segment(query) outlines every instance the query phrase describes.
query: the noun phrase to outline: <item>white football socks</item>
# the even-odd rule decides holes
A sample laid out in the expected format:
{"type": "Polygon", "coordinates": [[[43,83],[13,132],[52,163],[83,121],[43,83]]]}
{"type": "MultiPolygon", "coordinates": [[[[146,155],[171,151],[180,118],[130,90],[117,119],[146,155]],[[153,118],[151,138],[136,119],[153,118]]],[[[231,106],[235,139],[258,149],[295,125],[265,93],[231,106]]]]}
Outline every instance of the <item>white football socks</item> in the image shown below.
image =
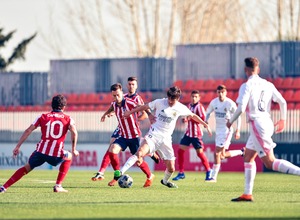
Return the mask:
{"type": "Polygon", "coordinates": [[[216,180],[217,180],[217,176],[220,170],[220,168],[221,164],[213,164],[213,166],[211,178],[215,179],[216,180]]]}
{"type": "Polygon", "coordinates": [[[131,167],[137,162],[138,158],[136,155],[131,155],[133,156],[130,156],[124,165],[121,169],[120,172],[121,170],[122,175],[131,167]]]}
{"type": "Polygon", "coordinates": [[[244,194],[251,195],[252,195],[253,188],[254,186],[254,182],[256,174],[256,165],[255,161],[251,163],[244,162],[244,173],[245,181],[244,190],[244,194]]]}
{"type": "Polygon", "coordinates": [[[230,153],[231,157],[240,156],[244,153],[240,150],[229,150],[231,151],[227,151],[230,153]]]}
{"type": "Polygon", "coordinates": [[[171,177],[173,173],[169,172],[166,168],[165,173],[163,180],[164,184],[168,184],[166,183],[170,181],[169,180],[171,177]]]}
{"type": "Polygon", "coordinates": [[[296,175],[300,175],[300,167],[297,166],[293,164],[288,161],[280,159],[275,159],[272,165],[272,169],[275,171],[277,171],[283,173],[296,175]]]}

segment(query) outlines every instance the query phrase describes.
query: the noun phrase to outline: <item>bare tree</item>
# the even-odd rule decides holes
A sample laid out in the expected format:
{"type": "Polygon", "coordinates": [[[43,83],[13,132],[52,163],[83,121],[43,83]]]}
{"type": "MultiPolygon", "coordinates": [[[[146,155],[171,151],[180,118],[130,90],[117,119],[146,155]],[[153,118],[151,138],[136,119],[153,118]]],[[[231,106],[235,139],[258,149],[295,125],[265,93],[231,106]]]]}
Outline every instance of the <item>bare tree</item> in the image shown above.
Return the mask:
{"type": "Polygon", "coordinates": [[[278,38],[280,42],[282,39],[282,29],[281,31],[282,27],[282,20],[281,16],[282,8],[282,1],[280,0],[278,0],[277,6],[278,4],[277,8],[278,24],[278,38]]]}
{"type": "Polygon", "coordinates": [[[292,0],[290,2],[290,18],[291,30],[290,34],[293,39],[296,39],[294,38],[295,36],[294,18],[294,1],[292,0]]]}
{"type": "Polygon", "coordinates": [[[173,1],[172,4],[172,9],[170,22],[169,27],[169,35],[168,39],[167,44],[166,56],[168,57],[172,57],[173,55],[173,47],[175,27],[175,19],[176,15],[177,1],[173,1]]]}
{"type": "Polygon", "coordinates": [[[107,1],[103,0],[63,0],[65,11],[60,20],[68,25],[63,28],[58,28],[58,24],[54,22],[58,19],[52,19],[53,38],[44,41],[61,57],[99,58],[104,57],[142,57],[146,56],[173,57],[173,47],[178,44],[221,43],[233,42],[268,41],[291,39],[299,39],[300,29],[300,2],[293,0],[255,0],[251,1],[245,0],[111,0],[107,1]],[[66,41],[65,48],[61,47],[62,42],[66,41]]]}
{"type": "Polygon", "coordinates": [[[146,49],[146,54],[144,55],[149,56],[149,54],[150,56],[149,51],[151,51],[151,42],[150,31],[149,22],[147,6],[146,7],[145,1],[141,1],[142,8],[142,12],[144,15],[144,28],[146,41],[145,45],[146,49]]]}
{"type": "Polygon", "coordinates": [[[296,33],[297,35],[296,36],[296,40],[299,41],[300,39],[300,4],[298,4],[298,14],[297,29],[296,33]]]}

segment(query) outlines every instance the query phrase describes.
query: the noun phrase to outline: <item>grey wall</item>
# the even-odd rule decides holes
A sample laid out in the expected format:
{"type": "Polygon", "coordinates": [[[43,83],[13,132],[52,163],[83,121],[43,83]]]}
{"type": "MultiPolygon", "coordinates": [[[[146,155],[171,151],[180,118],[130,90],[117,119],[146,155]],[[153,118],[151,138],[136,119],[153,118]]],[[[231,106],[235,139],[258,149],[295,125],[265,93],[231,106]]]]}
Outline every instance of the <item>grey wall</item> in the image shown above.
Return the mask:
{"type": "Polygon", "coordinates": [[[300,42],[268,42],[264,43],[242,43],[238,44],[234,43],[230,44],[214,44],[192,45],[178,45],[176,48],[176,56],[175,60],[176,72],[176,80],[195,79],[209,79],[218,78],[222,79],[231,78],[246,78],[243,69],[244,62],[243,61],[245,57],[253,56],[259,58],[260,62],[261,72],[261,77],[270,77],[274,78],[278,77],[295,76],[300,76],[300,42]]]}
{"type": "Polygon", "coordinates": [[[44,72],[0,72],[0,105],[4,105],[6,106],[13,105],[11,106],[20,105],[39,105],[44,103],[48,96],[48,73],[44,72]]]}
{"type": "Polygon", "coordinates": [[[245,78],[243,67],[243,61],[245,57],[251,56],[255,56],[259,58],[261,63],[261,76],[274,78],[278,77],[295,76],[300,76],[300,42],[271,42],[267,43],[214,44],[192,45],[180,45],[176,46],[176,55],[174,59],[158,58],[151,58],[149,57],[141,58],[103,59],[69,60],[51,60],[49,73],[30,73],[26,72],[6,73],[0,73],[0,105],[31,105],[42,104],[55,93],[82,93],[109,92],[110,86],[117,82],[125,84],[129,76],[137,76],[139,80],[139,91],[165,91],[165,89],[172,85],[175,80],[202,79],[208,79],[245,78]]]}
{"type": "Polygon", "coordinates": [[[63,93],[80,93],[103,92],[108,92],[111,85],[117,82],[126,85],[128,76],[137,76],[139,81],[139,88],[144,91],[164,90],[164,89],[172,84],[174,76],[173,65],[173,59],[157,58],[125,58],[123,59],[106,59],[84,60],[52,60],[50,66],[50,70],[49,74],[50,78],[50,93],[53,94],[58,92],[63,93]]]}

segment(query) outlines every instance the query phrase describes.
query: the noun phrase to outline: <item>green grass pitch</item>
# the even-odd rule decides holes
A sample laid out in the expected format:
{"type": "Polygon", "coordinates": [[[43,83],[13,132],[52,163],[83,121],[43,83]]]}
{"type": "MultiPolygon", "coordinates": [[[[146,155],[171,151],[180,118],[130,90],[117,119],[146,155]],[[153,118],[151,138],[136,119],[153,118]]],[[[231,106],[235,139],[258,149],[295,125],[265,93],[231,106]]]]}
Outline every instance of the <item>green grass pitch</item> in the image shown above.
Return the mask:
{"type": "MultiPolygon", "coordinates": [[[[300,181],[299,176],[295,176],[276,173],[257,173],[254,190],[254,202],[234,203],[229,200],[241,195],[243,191],[244,179],[243,173],[232,173],[220,172],[217,183],[204,183],[204,173],[186,172],[186,179],[176,182],[179,187],[178,189],[170,189],[159,183],[163,176],[163,172],[155,172],[156,177],[153,185],[149,188],[142,188],[146,177],[140,172],[127,172],[133,177],[134,183],[130,189],[123,189],[118,186],[108,187],[107,183],[112,179],[112,172],[107,172],[103,181],[92,182],[90,178],[94,175],[92,171],[76,171],[70,170],[64,182],[64,188],[68,189],[70,193],[53,193],[52,189],[57,175],[57,170],[34,170],[14,185],[8,189],[6,193],[0,194],[0,219],[156,219],[206,219],[210,218],[217,219],[300,219],[300,181]]],[[[14,171],[10,170],[0,170],[0,184],[4,183],[14,171]]]]}

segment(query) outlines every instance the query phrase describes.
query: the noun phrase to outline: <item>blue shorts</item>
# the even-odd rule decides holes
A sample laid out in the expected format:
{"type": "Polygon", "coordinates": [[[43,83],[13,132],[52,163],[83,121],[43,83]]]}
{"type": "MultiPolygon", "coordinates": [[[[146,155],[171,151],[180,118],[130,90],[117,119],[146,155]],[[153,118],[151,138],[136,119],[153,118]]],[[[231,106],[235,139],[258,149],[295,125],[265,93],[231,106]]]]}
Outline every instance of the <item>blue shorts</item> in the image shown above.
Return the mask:
{"type": "Polygon", "coordinates": [[[30,165],[31,169],[35,169],[33,168],[40,166],[46,162],[51,165],[54,166],[56,166],[64,161],[64,157],[57,157],[46,155],[36,151],[34,151],[31,155],[28,162],[30,165]]]}
{"type": "Polygon", "coordinates": [[[129,149],[132,155],[136,153],[139,147],[139,142],[140,142],[139,138],[127,139],[123,137],[119,136],[113,143],[114,144],[118,144],[122,149],[122,151],[125,151],[128,146],[129,148],[129,149]]]}
{"type": "Polygon", "coordinates": [[[120,136],[119,133],[119,127],[117,127],[114,131],[111,136],[111,138],[118,138],[120,136]]]}
{"type": "Polygon", "coordinates": [[[203,148],[204,146],[202,139],[197,138],[193,138],[186,135],[183,135],[185,136],[181,139],[180,144],[180,145],[189,146],[191,143],[196,150],[199,149],[203,148]]]}

